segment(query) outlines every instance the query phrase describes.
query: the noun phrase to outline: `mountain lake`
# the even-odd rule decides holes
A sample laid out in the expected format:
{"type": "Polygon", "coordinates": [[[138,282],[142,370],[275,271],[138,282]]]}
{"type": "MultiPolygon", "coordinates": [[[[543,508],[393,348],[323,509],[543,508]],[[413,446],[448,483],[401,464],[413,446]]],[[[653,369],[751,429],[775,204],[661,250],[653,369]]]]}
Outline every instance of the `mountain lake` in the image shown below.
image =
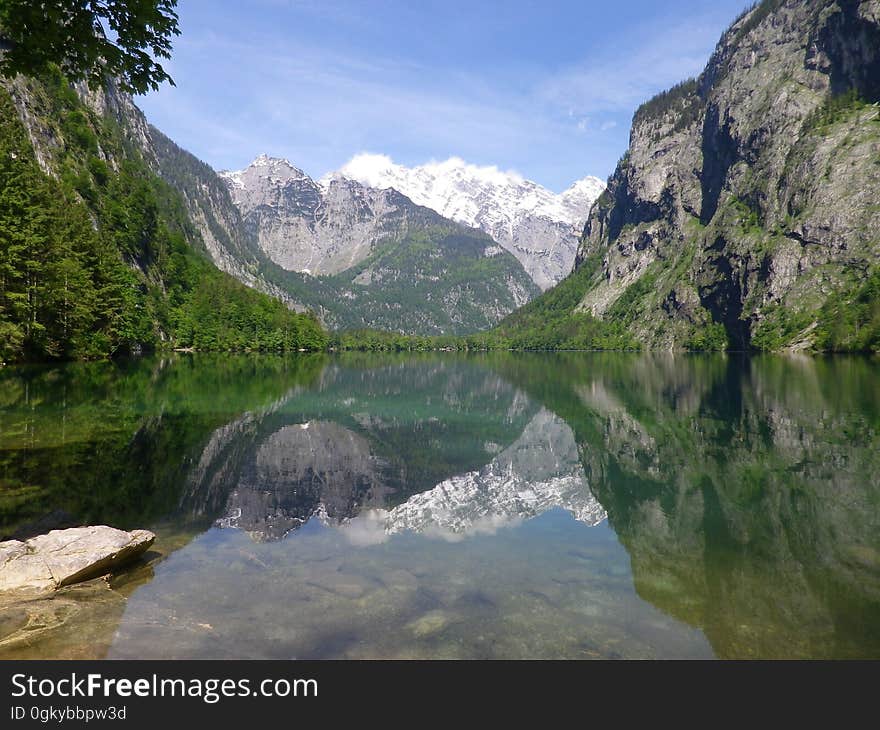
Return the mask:
{"type": "Polygon", "coordinates": [[[0,370],[0,539],[23,539],[59,527],[100,524],[153,530],[158,537],[143,561],[110,577],[61,589],[49,599],[0,598],[0,658],[880,658],[880,362],[871,358],[608,353],[436,355],[160,356],[115,362],[9,367],[0,370]]]}

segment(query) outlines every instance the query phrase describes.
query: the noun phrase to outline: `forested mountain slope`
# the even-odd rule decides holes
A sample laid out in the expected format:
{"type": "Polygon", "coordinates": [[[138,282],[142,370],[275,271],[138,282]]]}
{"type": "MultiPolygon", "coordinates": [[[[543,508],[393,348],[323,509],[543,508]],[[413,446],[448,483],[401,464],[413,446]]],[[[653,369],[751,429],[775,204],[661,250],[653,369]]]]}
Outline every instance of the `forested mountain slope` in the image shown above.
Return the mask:
{"type": "Polygon", "coordinates": [[[205,243],[179,194],[152,171],[155,163],[143,118],[129,113],[130,98],[114,91],[93,92],[72,87],[58,71],[39,79],[21,77],[0,83],[0,318],[0,356],[3,360],[102,357],[164,346],[206,349],[292,349],[324,347],[327,338],[313,317],[291,313],[282,303],[248,288],[221,272],[207,259],[205,243]]]}

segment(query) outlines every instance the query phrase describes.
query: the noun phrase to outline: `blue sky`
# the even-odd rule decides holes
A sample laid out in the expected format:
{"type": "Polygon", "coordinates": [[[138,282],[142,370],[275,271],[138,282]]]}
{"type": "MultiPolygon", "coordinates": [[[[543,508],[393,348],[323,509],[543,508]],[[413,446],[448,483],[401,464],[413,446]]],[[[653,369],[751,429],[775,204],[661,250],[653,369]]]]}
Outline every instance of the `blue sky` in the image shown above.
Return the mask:
{"type": "Polygon", "coordinates": [[[181,145],[219,170],[242,168],[261,152],[286,157],[315,178],[337,168],[359,152],[383,153],[406,166],[458,156],[472,163],[511,169],[558,192],[586,174],[606,178],[626,148],[632,112],[643,100],[702,69],[722,32],[748,2],[744,0],[623,0],[599,2],[568,0],[446,1],[422,0],[179,0],[181,31],[166,67],[178,84],[137,99],[149,120],[181,145]]]}

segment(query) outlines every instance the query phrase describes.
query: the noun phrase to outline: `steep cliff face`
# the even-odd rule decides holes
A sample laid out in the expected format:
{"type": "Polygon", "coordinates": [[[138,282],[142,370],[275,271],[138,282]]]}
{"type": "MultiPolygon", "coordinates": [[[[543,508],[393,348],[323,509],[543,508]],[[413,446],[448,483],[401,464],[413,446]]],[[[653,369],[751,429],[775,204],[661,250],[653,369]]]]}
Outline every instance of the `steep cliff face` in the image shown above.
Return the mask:
{"type": "Polygon", "coordinates": [[[634,116],[630,145],[587,221],[574,275],[584,280],[585,293],[575,310],[622,324],[641,343],[651,347],[874,349],[880,348],[880,274],[880,103],[880,3],[876,0],[766,0],[739,18],[721,39],[703,74],[645,103],[634,116]]]}
{"type": "MultiPolygon", "coordinates": [[[[145,125],[147,134],[145,148],[150,151],[156,172],[182,196],[193,224],[198,228],[206,251],[216,266],[251,287],[276,297],[295,309],[303,309],[299,302],[272,278],[272,266],[248,233],[224,182],[211,167],[177,145],[153,125],[145,125]]],[[[133,119],[140,120],[142,116],[135,106],[133,119]]]]}
{"type": "MultiPolygon", "coordinates": [[[[66,139],[64,119],[58,114],[57,90],[52,85],[66,86],[66,82],[53,76],[40,81],[19,75],[13,79],[3,79],[0,84],[10,95],[31,142],[34,154],[43,172],[57,177],[65,149],[73,143],[66,139]]],[[[146,121],[129,96],[119,90],[113,80],[109,79],[104,89],[91,89],[83,83],[76,84],[71,89],[82,103],[99,118],[113,124],[120,140],[141,151],[148,163],[155,163],[155,157],[146,121]]],[[[95,150],[96,156],[117,171],[122,159],[117,151],[105,145],[98,144],[95,150]]]]}

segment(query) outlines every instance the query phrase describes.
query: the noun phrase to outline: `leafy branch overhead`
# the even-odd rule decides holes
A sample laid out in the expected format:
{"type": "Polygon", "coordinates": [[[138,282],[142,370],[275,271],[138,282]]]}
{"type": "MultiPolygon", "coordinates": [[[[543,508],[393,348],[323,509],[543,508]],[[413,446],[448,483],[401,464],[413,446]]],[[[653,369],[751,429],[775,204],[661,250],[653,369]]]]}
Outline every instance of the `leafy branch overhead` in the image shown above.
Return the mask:
{"type": "Polygon", "coordinates": [[[179,34],[178,17],[175,11],[177,0],[109,0],[102,2],[83,0],[0,0],[0,74],[9,78],[18,74],[39,75],[51,64],[57,64],[70,81],[86,81],[92,89],[102,86],[108,76],[115,78],[123,90],[134,93],[144,93],[166,81],[173,85],[173,80],[156,59],[170,59],[171,38],[179,34]]]}

